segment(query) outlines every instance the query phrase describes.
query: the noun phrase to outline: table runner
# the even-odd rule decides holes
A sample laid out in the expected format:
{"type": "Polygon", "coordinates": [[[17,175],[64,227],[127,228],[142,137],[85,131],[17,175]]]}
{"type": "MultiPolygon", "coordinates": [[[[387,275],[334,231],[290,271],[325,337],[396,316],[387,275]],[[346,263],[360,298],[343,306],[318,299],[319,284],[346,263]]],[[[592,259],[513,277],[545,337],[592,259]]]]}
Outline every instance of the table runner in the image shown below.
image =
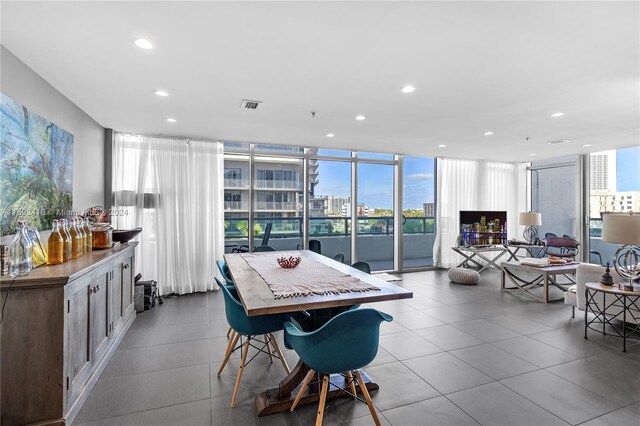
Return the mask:
{"type": "Polygon", "coordinates": [[[243,258],[265,281],[274,295],[275,299],[303,296],[336,294],[353,292],[380,291],[379,288],[329,266],[306,257],[302,255],[302,261],[296,268],[288,269],[280,267],[277,261],[279,257],[300,256],[300,252],[279,252],[275,253],[243,254],[243,258]]]}

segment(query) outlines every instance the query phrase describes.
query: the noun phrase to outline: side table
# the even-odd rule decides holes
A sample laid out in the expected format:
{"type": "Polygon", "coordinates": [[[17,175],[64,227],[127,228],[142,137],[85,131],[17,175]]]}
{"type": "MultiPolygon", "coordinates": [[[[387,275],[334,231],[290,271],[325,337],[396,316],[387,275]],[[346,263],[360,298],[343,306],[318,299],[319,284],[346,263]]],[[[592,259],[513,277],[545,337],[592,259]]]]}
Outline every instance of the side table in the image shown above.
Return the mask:
{"type": "Polygon", "coordinates": [[[585,314],[585,339],[587,339],[587,331],[589,328],[596,331],[595,325],[602,324],[602,334],[607,335],[606,325],[610,326],[614,333],[613,335],[623,338],[623,352],[626,352],[626,339],[632,334],[640,331],[640,293],[622,290],[615,284],[612,286],[605,286],[599,283],[585,283],[585,297],[586,301],[585,314]],[[595,298],[600,292],[602,295],[602,303],[598,303],[595,298]],[[589,321],[587,313],[591,311],[595,317],[589,321]],[[631,319],[635,322],[635,326],[632,324],[627,324],[627,319],[631,319]],[[612,320],[622,320],[621,325],[612,320]],[[613,308],[617,308],[615,313],[611,312],[613,308]],[[608,296],[611,302],[606,301],[608,296]]]}

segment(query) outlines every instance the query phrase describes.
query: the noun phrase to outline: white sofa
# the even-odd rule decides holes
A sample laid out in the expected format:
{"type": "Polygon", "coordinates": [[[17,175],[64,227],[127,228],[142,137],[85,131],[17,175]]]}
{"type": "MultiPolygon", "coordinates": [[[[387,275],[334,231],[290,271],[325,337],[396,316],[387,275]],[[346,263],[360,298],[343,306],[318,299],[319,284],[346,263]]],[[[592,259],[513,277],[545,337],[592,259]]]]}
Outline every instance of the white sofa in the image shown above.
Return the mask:
{"type": "MultiPolygon", "coordinates": [[[[564,293],[564,303],[568,305],[572,306],[572,317],[575,317],[575,308],[577,307],[580,311],[584,311],[586,306],[585,291],[585,284],[589,282],[594,283],[599,282],[606,268],[604,266],[587,263],[579,263],[576,269],[576,285],[569,287],[568,291],[564,293]]],[[[603,301],[603,293],[598,293],[594,298],[599,307],[602,307],[603,301]]],[[[615,282],[624,280],[612,268],[610,272],[615,282]]],[[[606,313],[614,314],[618,313],[623,309],[610,306],[606,313]]],[[[610,294],[607,298],[607,304],[614,300],[610,294]]],[[[635,317],[640,319],[640,312],[634,310],[635,317]]],[[[627,315],[628,322],[634,322],[631,316],[627,315]]]]}

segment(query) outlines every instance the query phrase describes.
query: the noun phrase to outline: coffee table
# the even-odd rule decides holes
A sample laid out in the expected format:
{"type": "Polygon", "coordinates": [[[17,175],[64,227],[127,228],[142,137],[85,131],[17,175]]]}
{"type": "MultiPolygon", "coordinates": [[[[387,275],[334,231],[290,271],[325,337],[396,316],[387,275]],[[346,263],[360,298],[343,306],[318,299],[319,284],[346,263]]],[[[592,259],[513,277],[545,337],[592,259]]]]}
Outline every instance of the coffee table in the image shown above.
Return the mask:
{"type": "Polygon", "coordinates": [[[507,292],[523,292],[536,300],[546,303],[549,303],[549,286],[550,284],[566,292],[568,286],[575,284],[575,280],[574,276],[578,262],[566,265],[542,267],[523,265],[518,261],[501,262],[501,290],[507,292]],[[538,286],[543,286],[543,297],[541,298],[529,291],[538,286]],[[558,283],[558,276],[564,276],[570,281],[566,283],[558,283]],[[534,274],[534,279],[529,279],[522,277],[523,273],[527,273],[534,274]],[[506,277],[514,285],[510,287],[506,287],[506,277]]]}
{"type": "Polygon", "coordinates": [[[510,252],[508,250],[504,245],[490,245],[488,246],[464,246],[452,247],[452,250],[464,257],[464,260],[457,265],[457,267],[469,267],[471,262],[472,263],[479,268],[478,272],[481,272],[487,268],[494,267],[497,269],[501,269],[497,262],[503,256],[510,252]],[[486,253],[498,253],[495,257],[491,258],[484,255],[486,253]],[[486,262],[484,265],[479,261],[476,258],[486,262]]]}

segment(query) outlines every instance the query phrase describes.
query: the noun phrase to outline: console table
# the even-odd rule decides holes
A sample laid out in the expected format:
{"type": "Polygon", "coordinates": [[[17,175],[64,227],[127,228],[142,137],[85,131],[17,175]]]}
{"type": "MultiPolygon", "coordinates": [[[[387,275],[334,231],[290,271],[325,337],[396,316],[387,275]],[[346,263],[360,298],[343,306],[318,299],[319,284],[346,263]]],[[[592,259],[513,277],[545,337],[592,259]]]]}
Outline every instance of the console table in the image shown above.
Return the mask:
{"type": "Polygon", "coordinates": [[[587,331],[590,327],[592,330],[599,331],[591,324],[602,324],[601,334],[606,335],[606,325],[609,325],[615,336],[623,338],[623,352],[626,352],[626,339],[632,334],[640,331],[640,293],[629,291],[621,290],[617,284],[610,286],[606,286],[599,283],[585,283],[585,298],[586,302],[585,313],[585,339],[587,339],[587,331]],[[595,298],[598,293],[602,293],[602,304],[598,303],[595,298]],[[613,307],[618,308],[618,313],[606,312],[613,307]],[[588,312],[592,312],[594,316],[593,320],[588,320],[588,312]],[[636,324],[627,325],[627,319],[633,320],[636,324]],[[623,322],[619,324],[611,321],[615,319],[623,322]],[[609,296],[611,301],[607,303],[607,296],[609,296]]]}
{"type": "Polygon", "coordinates": [[[117,244],[111,249],[96,251],[60,265],[42,266],[33,270],[29,275],[15,278],[8,276],[0,277],[0,302],[6,302],[3,321],[0,326],[2,364],[0,368],[1,414],[0,423],[4,425],[32,424],[45,425],[64,425],[72,422],[135,317],[133,298],[135,250],[137,242],[117,244]]]}
{"type": "Polygon", "coordinates": [[[501,269],[497,262],[500,258],[509,252],[507,248],[503,245],[492,245],[490,246],[464,246],[452,247],[452,250],[464,257],[464,260],[459,263],[457,267],[463,266],[468,267],[472,263],[480,268],[477,272],[481,272],[489,267],[493,267],[497,269],[501,269]],[[484,255],[487,253],[498,253],[496,257],[490,258],[484,255]],[[476,258],[488,262],[484,265],[481,263],[476,258]]]}

